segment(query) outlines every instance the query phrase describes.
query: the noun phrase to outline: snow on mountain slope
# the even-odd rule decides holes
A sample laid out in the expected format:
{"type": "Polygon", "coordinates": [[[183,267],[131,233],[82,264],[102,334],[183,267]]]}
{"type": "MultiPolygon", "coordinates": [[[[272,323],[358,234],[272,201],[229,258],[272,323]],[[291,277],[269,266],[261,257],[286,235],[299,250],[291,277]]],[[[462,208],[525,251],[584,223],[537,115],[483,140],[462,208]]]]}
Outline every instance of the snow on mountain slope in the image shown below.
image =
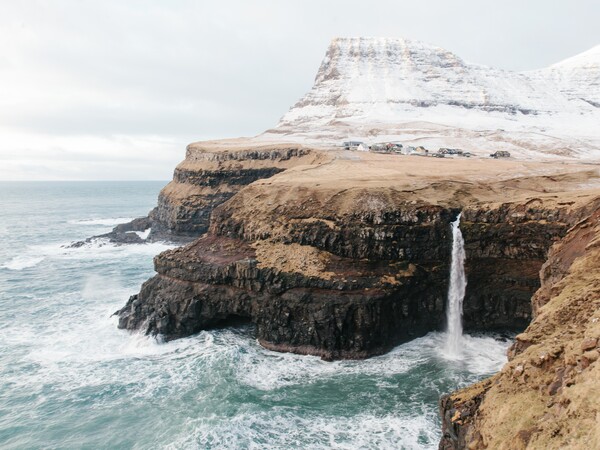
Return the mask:
{"type": "MultiPolygon", "coordinates": [[[[594,107],[600,108],[600,44],[591,49],[555,64],[547,68],[536,71],[528,72],[529,77],[539,80],[547,80],[559,89],[561,93],[573,102],[581,101],[585,102],[594,107]]],[[[587,105],[581,105],[583,109],[587,105]]]]}
{"type": "Polygon", "coordinates": [[[318,71],[313,88],[284,115],[277,126],[262,135],[262,139],[304,140],[313,143],[337,143],[342,139],[383,140],[394,139],[416,144],[458,146],[474,151],[482,150],[507,149],[527,158],[562,157],[600,158],[600,46],[544,69],[519,73],[468,63],[449,51],[424,43],[397,38],[338,38],[333,40],[318,71]]]}

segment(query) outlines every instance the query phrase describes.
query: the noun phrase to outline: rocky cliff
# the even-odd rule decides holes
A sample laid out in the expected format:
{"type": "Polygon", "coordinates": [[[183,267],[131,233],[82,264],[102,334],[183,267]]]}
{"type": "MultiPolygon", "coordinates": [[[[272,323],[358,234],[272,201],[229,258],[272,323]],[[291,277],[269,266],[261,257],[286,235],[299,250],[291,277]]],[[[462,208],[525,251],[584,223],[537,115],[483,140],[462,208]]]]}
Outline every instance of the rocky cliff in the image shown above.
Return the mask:
{"type": "Polygon", "coordinates": [[[238,145],[233,141],[228,144],[224,142],[190,144],[187,148],[185,160],[176,167],[172,181],[159,193],[158,206],[150,215],[155,224],[152,236],[160,232],[178,236],[198,236],[207,231],[212,210],[231,197],[243,187],[257,180],[270,177],[286,169],[299,165],[308,165],[313,164],[325,156],[300,145],[238,145]]]}
{"type": "MultiPolygon", "coordinates": [[[[155,241],[190,242],[207,231],[211,214],[213,209],[230,198],[243,187],[257,180],[270,177],[291,167],[321,163],[331,157],[325,153],[297,144],[268,144],[232,139],[233,140],[213,141],[193,143],[187,146],[185,159],[175,169],[172,181],[160,191],[158,205],[145,217],[117,226],[109,233],[93,238],[106,238],[116,243],[142,243],[146,241],[155,241]],[[145,240],[134,232],[142,232],[149,229],[150,233],[145,240]]],[[[77,242],[75,246],[81,245],[85,242],[77,242]]]]}
{"type": "Polygon", "coordinates": [[[498,375],[442,398],[440,406],[443,420],[444,436],[439,447],[443,449],[561,449],[600,448],[600,384],[600,276],[600,208],[597,200],[591,203],[592,213],[570,228],[565,236],[553,246],[541,271],[542,286],[535,294],[533,302],[536,316],[524,333],[519,334],[509,352],[509,361],[498,375]]]}
{"type": "MultiPolygon", "coordinates": [[[[432,161],[417,158],[365,155],[362,162],[349,153],[341,153],[324,164],[295,167],[273,177],[250,184],[213,210],[207,234],[185,247],[166,252],[154,258],[157,273],[119,312],[121,328],[140,329],[172,339],[243,318],[256,322],[259,342],[270,349],[316,354],[328,359],[364,357],[382,352],[403,341],[443,327],[450,249],[450,223],[462,209],[467,254],[469,283],[465,303],[465,324],[468,329],[524,329],[531,317],[530,298],[539,286],[538,274],[552,242],[561,238],[579,215],[569,203],[558,203],[554,195],[530,196],[540,177],[527,176],[519,183],[505,173],[500,181],[478,181],[460,161],[442,161],[446,169],[463,171],[449,180],[442,176],[417,177],[419,171],[430,172],[432,161]]],[[[548,182],[545,190],[562,189],[572,181],[597,177],[596,172],[578,166],[548,182]]],[[[487,178],[482,167],[471,167],[471,171],[487,178]]],[[[508,169],[500,163],[493,171],[508,169]]]]}

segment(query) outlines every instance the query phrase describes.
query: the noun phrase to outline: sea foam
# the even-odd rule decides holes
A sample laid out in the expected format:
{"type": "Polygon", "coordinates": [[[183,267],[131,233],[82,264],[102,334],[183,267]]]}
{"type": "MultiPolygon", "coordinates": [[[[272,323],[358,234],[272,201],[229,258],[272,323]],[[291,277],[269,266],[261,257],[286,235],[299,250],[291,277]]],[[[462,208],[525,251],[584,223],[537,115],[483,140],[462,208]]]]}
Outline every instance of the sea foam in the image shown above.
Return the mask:
{"type": "Polygon", "coordinates": [[[44,256],[24,255],[14,257],[4,264],[1,265],[0,268],[16,271],[20,271],[26,269],[34,267],[43,261],[45,258],[44,256]]]}
{"type": "Polygon", "coordinates": [[[69,220],[68,223],[76,225],[97,226],[114,226],[134,220],[134,218],[124,217],[120,217],[118,218],[95,218],[85,219],[69,220]]]}

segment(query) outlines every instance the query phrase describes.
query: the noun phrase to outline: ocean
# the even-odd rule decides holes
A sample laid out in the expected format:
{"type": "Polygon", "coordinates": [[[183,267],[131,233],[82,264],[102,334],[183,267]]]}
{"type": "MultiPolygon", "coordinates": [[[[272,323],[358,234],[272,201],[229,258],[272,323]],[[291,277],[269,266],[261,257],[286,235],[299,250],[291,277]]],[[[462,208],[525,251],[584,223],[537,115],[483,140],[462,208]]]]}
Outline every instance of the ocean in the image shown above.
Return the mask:
{"type": "Polygon", "coordinates": [[[117,329],[116,312],[153,272],[152,256],[172,246],[167,243],[116,246],[98,241],[79,248],[64,248],[71,242],[109,231],[114,225],[146,214],[154,205],[162,182],[0,182],[0,448],[5,449],[351,449],[434,449],[442,433],[437,404],[440,395],[481,379],[501,369],[509,340],[493,335],[464,336],[461,359],[445,356],[445,333],[434,333],[397,347],[385,355],[362,361],[325,362],[316,357],[269,352],[257,344],[252,326],[206,331],[188,338],[163,343],[158,339],[117,329]]]}

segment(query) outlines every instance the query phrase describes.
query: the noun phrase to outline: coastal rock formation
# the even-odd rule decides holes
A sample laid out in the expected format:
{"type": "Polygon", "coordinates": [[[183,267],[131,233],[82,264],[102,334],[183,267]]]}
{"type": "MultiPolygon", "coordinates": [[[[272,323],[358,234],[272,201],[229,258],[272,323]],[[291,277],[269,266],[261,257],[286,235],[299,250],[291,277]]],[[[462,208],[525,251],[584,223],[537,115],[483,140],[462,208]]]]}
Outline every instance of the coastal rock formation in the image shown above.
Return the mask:
{"type": "MultiPolygon", "coordinates": [[[[258,340],[267,348],[319,355],[327,359],[365,357],[383,352],[394,345],[443,326],[450,257],[450,223],[462,209],[469,281],[465,303],[465,327],[469,329],[524,329],[531,317],[530,298],[539,286],[538,274],[552,242],[561,238],[578,215],[569,204],[558,204],[553,195],[529,197],[539,181],[534,175],[516,185],[512,177],[495,182],[465,181],[474,177],[467,169],[450,181],[441,176],[416,176],[419,171],[430,172],[432,161],[418,158],[365,155],[365,160],[349,159],[343,151],[323,165],[298,166],[271,178],[253,182],[213,210],[208,233],[188,246],[162,253],[154,259],[157,273],[118,313],[120,328],[139,329],[173,339],[243,318],[256,323],[258,340]],[[371,180],[357,185],[356,178],[371,180]],[[384,171],[387,177],[376,177],[384,171]]],[[[598,174],[576,167],[574,174],[557,175],[547,185],[561,190],[571,177],[576,182],[598,174]]],[[[457,169],[463,163],[444,160],[447,169],[457,169]]],[[[473,173],[482,174],[482,167],[472,167],[473,173]]]]}
{"type": "MultiPolygon", "coordinates": [[[[120,327],[133,329],[143,326],[147,332],[161,334],[168,339],[188,335],[208,327],[226,324],[230,318],[246,317],[256,323],[258,339],[266,348],[319,355],[326,359],[360,358],[383,352],[398,342],[421,335],[436,327],[443,315],[444,281],[447,270],[447,224],[452,220],[452,212],[438,207],[421,207],[388,217],[378,224],[373,223],[374,217],[367,212],[358,213],[342,227],[339,220],[320,218],[311,211],[309,221],[299,217],[286,236],[262,235],[262,239],[250,239],[240,234],[240,225],[237,221],[221,222],[217,218],[209,233],[186,247],[165,252],[155,259],[156,276],[145,284],[120,312],[120,327]],[[408,247],[416,253],[419,247],[424,255],[398,258],[408,247]],[[384,233],[399,244],[395,248],[385,245],[384,233]],[[357,234],[361,226],[363,236],[357,234]]],[[[231,211],[223,207],[214,212],[220,217],[230,216],[231,211]]]]}
{"type": "Polygon", "coordinates": [[[208,228],[211,213],[214,208],[230,198],[244,186],[260,179],[267,178],[294,166],[309,165],[326,158],[324,154],[313,151],[300,145],[243,145],[234,140],[217,142],[203,142],[191,144],[187,147],[185,160],[176,167],[172,181],[163,189],[159,195],[157,208],[151,212],[150,216],[154,224],[153,231],[150,236],[155,238],[160,234],[170,236],[198,236],[205,232],[208,228]]]}
{"type": "Polygon", "coordinates": [[[443,422],[444,435],[439,449],[526,449],[600,448],[600,384],[600,224],[600,198],[590,204],[597,209],[570,229],[564,238],[553,246],[541,271],[542,286],[536,293],[533,300],[536,317],[525,331],[517,336],[516,341],[509,351],[509,361],[498,374],[486,380],[442,398],[440,405],[443,422]]]}
{"type": "Polygon", "coordinates": [[[72,244],[78,247],[93,239],[105,238],[114,243],[123,244],[141,243],[154,241],[189,242],[207,231],[211,213],[214,208],[230,198],[243,187],[257,180],[270,177],[291,167],[314,164],[328,160],[327,154],[296,144],[279,144],[275,145],[263,144],[241,140],[222,141],[193,143],[187,146],[185,159],[175,169],[172,181],[161,190],[158,199],[158,206],[151,211],[147,217],[138,218],[128,223],[118,225],[111,232],[72,244]],[[144,238],[135,233],[149,230],[149,235],[144,238]]]}

